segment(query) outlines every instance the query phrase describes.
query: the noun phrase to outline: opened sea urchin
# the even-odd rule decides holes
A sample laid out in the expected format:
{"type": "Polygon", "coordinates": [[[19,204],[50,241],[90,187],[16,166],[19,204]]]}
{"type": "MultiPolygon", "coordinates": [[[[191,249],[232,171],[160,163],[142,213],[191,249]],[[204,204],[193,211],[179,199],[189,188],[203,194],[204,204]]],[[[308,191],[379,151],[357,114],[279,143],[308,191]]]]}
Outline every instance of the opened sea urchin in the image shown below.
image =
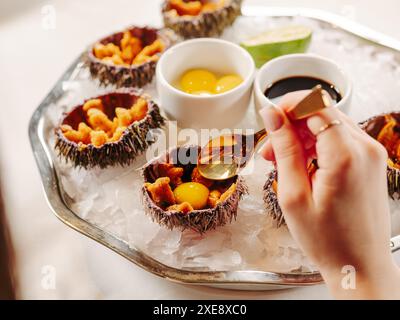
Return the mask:
{"type": "Polygon", "coordinates": [[[386,148],[389,157],[387,161],[387,169],[388,191],[391,198],[396,199],[400,199],[400,112],[391,112],[393,113],[384,114],[373,117],[361,123],[362,129],[372,137],[382,144],[386,148]]]}
{"type": "Polygon", "coordinates": [[[199,1],[169,0],[165,0],[162,6],[162,11],[164,23],[166,27],[170,28],[187,40],[189,38],[207,37],[220,36],[226,27],[230,26],[241,13],[241,8],[242,0],[203,0],[199,1]]]}
{"type": "Polygon", "coordinates": [[[152,81],[155,71],[156,64],[161,54],[178,39],[172,30],[143,27],[132,27],[124,31],[113,34],[98,41],[90,47],[85,56],[85,62],[88,67],[93,78],[98,79],[102,85],[114,84],[117,87],[142,87],[152,81]]]}
{"type": "MultiPolygon", "coordinates": [[[[266,208],[267,213],[271,215],[271,216],[277,223],[277,228],[285,224],[284,217],[280,206],[278,200],[277,192],[278,188],[277,178],[278,174],[276,170],[272,170],[269,174],[266,182],[263,188],[263,198],[266,208]]],[[[318,168],[316,159],[309,164],[308,169],[308,174],[310,178],[318,168]]]]}
{"type": "Polygon", "coordinates": [[[77,106],[63,118],[60,125],[56,130],[56,139],[55,148],[63,158],[79,167],[88,168],[97,167],[104,168],[111,165],[127,165],[138,155],[147,149],[154,140],[151,135],[151,130],[162,126],[166,120],[160,114],[159,107],[147,96],[139,94],[136,90],[123,89],[87,100],[82,104],[77,106]]]}
{"type": "Polygon", "coordinates": [[[206,179],[199,174],[196,164],[200,148],[196,146],[186,146],[174,149],[151,161],[143,167],[144,185],[142,189],[144,210],[154,221],[170,229],[177,228],[181,230],[191,229],[201,233],[229,223],[236,218],[240,198],[248,191],[243,179],[239,175],[223,181],[215,181],[206,179]]]}

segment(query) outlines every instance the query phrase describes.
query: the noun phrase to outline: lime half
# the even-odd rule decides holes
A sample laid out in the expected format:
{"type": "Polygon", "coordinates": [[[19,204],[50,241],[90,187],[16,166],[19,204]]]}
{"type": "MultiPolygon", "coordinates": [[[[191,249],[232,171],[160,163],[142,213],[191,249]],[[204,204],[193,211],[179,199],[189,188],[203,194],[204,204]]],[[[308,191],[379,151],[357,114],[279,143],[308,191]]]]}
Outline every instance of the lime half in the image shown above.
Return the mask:
{"type": "Polygon", "coordinates": [[[271,30],[257,36],[249,39],[241,43],[241,46],[247,50],[252,56],[258,68],[268,61],[276,57],[283,55],[295,53],[302,53],[306,51],[310,43],[312,36],[312,29],[305,26],[295,25],[297,26],[287,26],[271,30]]]}

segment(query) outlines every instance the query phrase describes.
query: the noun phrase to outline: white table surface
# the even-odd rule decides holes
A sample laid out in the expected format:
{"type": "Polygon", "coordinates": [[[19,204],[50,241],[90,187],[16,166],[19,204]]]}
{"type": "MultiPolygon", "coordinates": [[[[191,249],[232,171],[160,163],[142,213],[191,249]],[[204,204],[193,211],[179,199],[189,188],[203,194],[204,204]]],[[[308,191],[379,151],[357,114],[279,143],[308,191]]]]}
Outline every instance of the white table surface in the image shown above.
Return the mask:
{"type": "MultiPolygon", "coordinates": [[[[80,298],[162,299],[243,298],[266,299],[330,299],[329,294],[323,285],[305,288],[266,292],[244,292],[220,290],[202,287],[177,285],[149,274],[106,248],[80,235],[57,220],[48,207],[44,197],[38,172],[31,151],[27,134],[28,122],[33,111],[74,58],[91,42],[98,37],[131,24],[161,24],[158,0],[101,0],[72,1],[62,0],[45,1],[39,0],[0,0],[0,161],[2,168],[2,181],[5,191],[5,201],[17,256],[21,298],[67,299],[80,298]],[[45,266],[52,266],[56,272],[55,289],[49,289],[42,285],[45,266]],[[54,8],[56,13],[55,29],[46,27],[45,13],[54,8]]],[[[399,0],[295,0],[247,0],[246,4],[305,7],[323,9],[342,15],[399,39],[398,16],[400,5],[399,0]]]]}

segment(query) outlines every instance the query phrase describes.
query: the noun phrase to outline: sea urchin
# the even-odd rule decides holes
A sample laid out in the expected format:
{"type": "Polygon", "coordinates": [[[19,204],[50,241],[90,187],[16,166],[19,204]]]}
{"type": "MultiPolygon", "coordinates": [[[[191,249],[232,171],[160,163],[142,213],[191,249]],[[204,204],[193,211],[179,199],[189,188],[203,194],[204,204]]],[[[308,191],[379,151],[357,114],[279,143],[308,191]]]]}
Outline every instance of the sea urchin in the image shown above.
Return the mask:
{"type": "Polygon", "coordinates": [[[182,230],[191,229],[201,233],[229,223],[236,218],[239,202],[242,196],[247,192],[247,188],[242,177],[238,176],[222,181],[214,181],[203,178],[197,171],[197,158],[200,148],[196,146],[184,146],[172,150],[151,161],[143,167],[144,185],[142,189],[144,210],[156,222],[169,229],[178,228],[182,230]]]}
{"type": "Polygon", "coordinates": [[[151,139],[151,130],[162,126],[166,120],[160,114],[159,108],[148,96],[142,95],[133,89],[120,89],[120,90],[102,95],[85,101],[85,103],[77,106],[63,118],[60,125],[55,131],[56,137],[55,149],[68,161],[79,167],[88,168],[97,167],[104,168],[111,165],[127,165],[139,154],[146,150],[149,145],[155,141],[151,139]]]}

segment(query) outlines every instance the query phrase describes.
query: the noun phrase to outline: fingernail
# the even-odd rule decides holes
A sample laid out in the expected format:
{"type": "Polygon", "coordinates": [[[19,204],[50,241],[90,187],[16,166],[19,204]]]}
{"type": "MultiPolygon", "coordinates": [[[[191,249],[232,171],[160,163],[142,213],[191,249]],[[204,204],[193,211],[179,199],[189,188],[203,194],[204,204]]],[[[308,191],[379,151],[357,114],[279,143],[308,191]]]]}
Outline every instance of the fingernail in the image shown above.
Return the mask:
{"type": "Polygon", "coordinates": [[[266,107],[262,109],[259,112],[263,120],[265,127],[267,131],[272,132],[277,130],[283,126],[284,120],[281,113],[274,107],[266,107]]]}

